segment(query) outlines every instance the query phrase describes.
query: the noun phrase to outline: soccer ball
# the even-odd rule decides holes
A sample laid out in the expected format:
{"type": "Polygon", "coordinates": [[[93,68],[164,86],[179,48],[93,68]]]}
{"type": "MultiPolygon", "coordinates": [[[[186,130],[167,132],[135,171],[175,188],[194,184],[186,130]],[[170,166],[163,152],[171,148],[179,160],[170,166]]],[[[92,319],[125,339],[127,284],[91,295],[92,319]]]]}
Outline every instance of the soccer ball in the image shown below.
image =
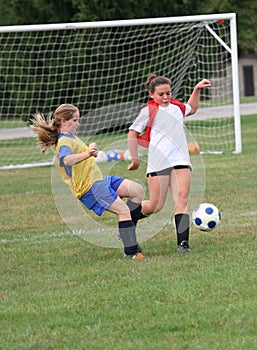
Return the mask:
{"type": "Polygon", "coordinates": [[[109,162],[112,161],[117,161],[123,159],[124,159],[124,155],[122,151],[120,150],[115,149],[113,150],[109,150],[107,153],[108,160],[109,162]]]}
{"type": "Polygon", "coordinates": [[[210,231],[215,229],[218,225],[220,221],[221,217],[219,210],[215,205],[208,203],[202,203],[199,205],[193,210],[192,217],[193,224],[200,230],[203,231],[210,231]]]}
{"type": "Polygon", "coordinates": [[[191,155],[196,154],[200,154],[200,145],[199,147],[198,143],[188,143],[188,148],[190,156],[191,155]]]}
{"type": "Polygon", "coordinates": [[[119,156],[120,160],[124,160],[125,159],[124,152],[123,150],[119,149],[115,149],[115,152],[116,150],[119,154],[119,156]]]}

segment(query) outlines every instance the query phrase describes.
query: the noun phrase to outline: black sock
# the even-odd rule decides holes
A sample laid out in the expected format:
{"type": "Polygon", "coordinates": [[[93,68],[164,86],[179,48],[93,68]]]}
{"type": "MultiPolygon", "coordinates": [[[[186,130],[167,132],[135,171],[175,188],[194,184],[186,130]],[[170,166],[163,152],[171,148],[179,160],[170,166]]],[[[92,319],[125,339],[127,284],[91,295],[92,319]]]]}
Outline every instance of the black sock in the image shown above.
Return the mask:
{"type": "Polygon", "coordinates": [[[180,245],[182,241],[186,241],[189,242],[189,228],[190,224],[189,215],[187,214],[176,214],[175,217],[175,221],[177,237],[177,244],[180,245]]]}
{"type": "Polygon", "coordinates": [[[135,225],[137,224],[138,220],[142,219],[146,217],[141,211],[142,210],[142,206],[141,203],[138,203],[131,201],[129,198],[126,203],[130,210],[131,218],[135,225]]]}
{"type": "Polygon", "coordinates": [[[128,220],[126,221],[119,221],[118,225],[119,227],[119,234],[122,241],[124,245],[124,253],[128,255],[133,255],[137,253],[138,251],[138,245],[136,237],[136,230],[134,222],[132,220],[128,220]]]}

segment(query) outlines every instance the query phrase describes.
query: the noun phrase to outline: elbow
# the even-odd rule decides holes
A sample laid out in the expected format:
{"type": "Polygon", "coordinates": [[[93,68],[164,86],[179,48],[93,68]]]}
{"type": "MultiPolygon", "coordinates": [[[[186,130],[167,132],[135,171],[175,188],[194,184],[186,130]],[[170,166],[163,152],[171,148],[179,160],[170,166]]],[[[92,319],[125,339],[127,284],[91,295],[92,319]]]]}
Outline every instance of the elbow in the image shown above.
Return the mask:
{"type": "Polygon", "coordinates": [[[70,166],[69,162],[64,158],[62,163],[64,167],[65,166],[70,166]]]}
{"type": "Polygon", "coordinates": [[[191,109],[189,114],[187,115],[193,115],[195,112],[196,114],[196,112],[198,108],[198,106],[192,106],[191,104],[191,109]]]}
{"type": "Polygon", "coordinates": [[[67,156],[66,156],[62,158],[62,162],[63,166],[72,166],[73,164],[73,163],[69,157],[67,156]]]}

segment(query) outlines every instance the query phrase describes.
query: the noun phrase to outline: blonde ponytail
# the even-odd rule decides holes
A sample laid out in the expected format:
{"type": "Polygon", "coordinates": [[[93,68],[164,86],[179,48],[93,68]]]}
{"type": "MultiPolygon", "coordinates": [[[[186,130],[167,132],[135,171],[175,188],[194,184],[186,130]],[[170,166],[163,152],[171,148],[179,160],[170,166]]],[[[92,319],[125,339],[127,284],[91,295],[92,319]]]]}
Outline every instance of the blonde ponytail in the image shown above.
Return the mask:
{"type": "Polygon", "coordinates": [[[31,129],[37,134],[38,138],[38,144],[42,153],[44,153],[49,149],[56,146],[58,139],[58,129],[57,127],[54,119],[51,119],[51,118],[50,114],[47,119],[42,113],[36,113],[33,119],[31,119],[32,123],[31,129]]]}

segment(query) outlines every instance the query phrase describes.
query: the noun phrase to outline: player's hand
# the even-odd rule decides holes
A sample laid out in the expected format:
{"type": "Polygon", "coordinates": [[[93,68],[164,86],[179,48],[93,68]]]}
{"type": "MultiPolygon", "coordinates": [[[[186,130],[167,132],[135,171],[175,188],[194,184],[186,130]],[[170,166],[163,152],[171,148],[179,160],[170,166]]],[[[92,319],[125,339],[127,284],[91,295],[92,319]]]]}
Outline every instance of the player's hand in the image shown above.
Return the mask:
{"type": "Polygon", "coordinates": [[[89,144],[89,149],[88,149],[90,156],[97,157],[98,153],[98,148],[95,142],[89,144]]]}
{"type": "Polygon", "coordinates": [[[211,85],[211,84],[210,80],[206,79],[204,79],[200,81],[195,87],[195,88],[200,89],[204,88],[212,86],[211,85]]]}
{"type": "Polygon", "coordinates": [[[133,159],[130,165],[128,165],[128,170],[136,170],[139,166],[140,164],[140,160],[138,159],[133,159]]]}

